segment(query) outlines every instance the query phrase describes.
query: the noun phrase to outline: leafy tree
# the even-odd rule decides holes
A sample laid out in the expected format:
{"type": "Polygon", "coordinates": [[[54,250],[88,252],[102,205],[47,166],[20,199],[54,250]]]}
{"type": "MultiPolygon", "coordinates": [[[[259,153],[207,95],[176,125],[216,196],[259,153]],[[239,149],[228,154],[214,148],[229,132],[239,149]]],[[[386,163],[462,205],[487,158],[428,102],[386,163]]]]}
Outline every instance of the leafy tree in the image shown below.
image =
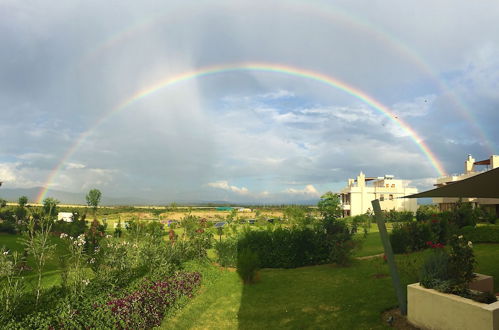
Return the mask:
{"type": "Polygon", "coordinates": [[[318,203],[318,209],[322,217],[326,219],[334,218],[338,218],[341,216],[340,199],[338,195],[331,192],[328,192],[321,196],[321,200],[318,203]]]}
{"type": "Polygon", "coordinates": [[[54,198],[48,197],[43,200],[43,206],[44,214],[50,216],[55,216],[57,213],[57,206],[60,202],[54,198]]]}
{"type": "Polygon", "coordinates": [[[20,207],[25,207],[28,202],[28,200],[27,196],[23,196],[19,197],[18,203],[20,207]]]}
{"type": "Polygon", "coordinates": [[[7,205],[7,201],[1,198],[0,199],[0,208],[2,208],[6,206],[7,205]]]}
{"type": "Polygon", "coordinates": [[[101,192],[97,189],[91,189],[87,195],[86,196],[87,205],[93,207],[94,219],[96,218],[96,214],[97,208],[101,200],[101,196],[102,196],[101,192]]]}

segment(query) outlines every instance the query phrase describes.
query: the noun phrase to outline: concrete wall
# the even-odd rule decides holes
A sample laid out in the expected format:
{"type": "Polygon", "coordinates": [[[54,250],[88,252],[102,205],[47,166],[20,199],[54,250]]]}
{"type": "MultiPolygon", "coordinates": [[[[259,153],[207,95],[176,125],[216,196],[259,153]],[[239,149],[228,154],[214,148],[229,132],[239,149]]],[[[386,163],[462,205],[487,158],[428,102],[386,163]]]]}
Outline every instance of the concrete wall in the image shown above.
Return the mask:
{"type": "Polygon", "coordinates": [[[441,330],[499,330],[499,301],[492,304],[484,304],[454,295],[446,294],[430,289],[423,288],[418,282],[407,287],[408,309],[408,320],[416,326],[428,329],[441,330]]]}

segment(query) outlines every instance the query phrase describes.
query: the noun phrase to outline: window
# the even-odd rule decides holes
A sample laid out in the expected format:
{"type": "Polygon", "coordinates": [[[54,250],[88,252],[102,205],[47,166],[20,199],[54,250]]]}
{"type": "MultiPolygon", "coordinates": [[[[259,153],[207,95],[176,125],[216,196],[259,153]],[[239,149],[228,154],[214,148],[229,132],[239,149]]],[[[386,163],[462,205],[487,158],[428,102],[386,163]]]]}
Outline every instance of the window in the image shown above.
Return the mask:
{"type": "Polygon", "coordinates": [[[390,194],[389,196],[389,200],[393,200],[393,194],[390,194]]]}
{"type": "Polygon", "coordinates": [[[380,201],[384,201],[384,196],[382,193],[380,196],[380,201]]]}
{"type": "Polygon", "coordinates": [[[392,183],[391,188],[395,188],[395,184],[393,184],[392,183]]]}

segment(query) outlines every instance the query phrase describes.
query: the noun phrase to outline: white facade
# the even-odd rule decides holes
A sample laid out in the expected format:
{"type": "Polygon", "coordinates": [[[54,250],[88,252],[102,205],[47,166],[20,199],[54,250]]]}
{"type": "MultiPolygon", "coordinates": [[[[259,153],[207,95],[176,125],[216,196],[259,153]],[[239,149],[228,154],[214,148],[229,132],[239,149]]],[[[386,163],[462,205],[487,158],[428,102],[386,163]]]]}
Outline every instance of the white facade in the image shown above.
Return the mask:
{"type": "MultiPolygon", "coordinates": [[[[457,175],[452,175],[438,178],[436,185],[438,187],[445,185],[449,183],[462,180],[495,168],[499,167],[499,155],[493,155],[488,159],[477,161],[469,154],[464,164],[464,173],[457,175]],[[477,166],[487,166],[484,168],[480,168],[477,166]]],[[[483,208],[488,209],[498,215],[499,215],[499,199],[487,198],[463,198],[461,201],[475,203],[475,205],[481,205],[483,208]]],[[[451,210],[453,205],[458,201],[458,198],[433,198],[433,203],[438,204],[441,211],[446,211],[451,210]]]]}
{"type": "Polygon", "coordinates": [[[73,222],[73,213],[69,212],[58,212],[58,216],[57,218],[58,220],[62,220],[66,222],[73,222]]]}
{"type": "Polygon", "coordinates": [[[401,197],[417,193],[417,188],[408,187],[405,180],[396,179],[390,175],[385,175],[384,177],[368,178],[361,172],[356,179],[348,179],[348,186],[341,190],[340,194],[343,212],[343,216],[352,216],[364,214],[372,211],[371,201],[375,199],[379,199],[382,210],[410,211],[415,212],[418,206],[416,199],[405,199],[401,197]]]}

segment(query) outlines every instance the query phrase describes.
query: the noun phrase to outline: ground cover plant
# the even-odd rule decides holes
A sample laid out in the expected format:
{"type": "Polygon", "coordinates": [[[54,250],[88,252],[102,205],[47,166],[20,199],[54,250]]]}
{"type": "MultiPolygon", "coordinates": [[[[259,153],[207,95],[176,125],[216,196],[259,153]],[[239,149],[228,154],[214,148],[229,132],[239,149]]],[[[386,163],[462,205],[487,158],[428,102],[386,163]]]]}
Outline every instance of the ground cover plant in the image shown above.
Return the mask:
{"type": "Polygon", "coordinates": [[[211,234],[204,230],[207,221],[191,216],[184,224],[190,223],[190,229],[185,228],[181,236],[175,235],[166,240],[166,230],[160,222],[133,222],[120,238],[107,234],[105,225],[96,218],[77,236],[71,236],[72,231],[65,231],[71,224],[58,223],[57,231],[53,231],[56,201],[49,199],[42,215],[29,217],[24,235],[1,235],[0,245],[9,245],[2,252],[0,259],[2,270],[0,277],[2,288],[0,292],[0,319],[6,328],[115,328],[150,328],[160,323],[164,315],[181,300],[191,298],[203,279],[198,272],[182,272],[183,264],[188,261],[206,259],[207,249],[211,247],[211,234]],[[46,285],[48,266],[55,267],[58,282],[46,285]]]}

